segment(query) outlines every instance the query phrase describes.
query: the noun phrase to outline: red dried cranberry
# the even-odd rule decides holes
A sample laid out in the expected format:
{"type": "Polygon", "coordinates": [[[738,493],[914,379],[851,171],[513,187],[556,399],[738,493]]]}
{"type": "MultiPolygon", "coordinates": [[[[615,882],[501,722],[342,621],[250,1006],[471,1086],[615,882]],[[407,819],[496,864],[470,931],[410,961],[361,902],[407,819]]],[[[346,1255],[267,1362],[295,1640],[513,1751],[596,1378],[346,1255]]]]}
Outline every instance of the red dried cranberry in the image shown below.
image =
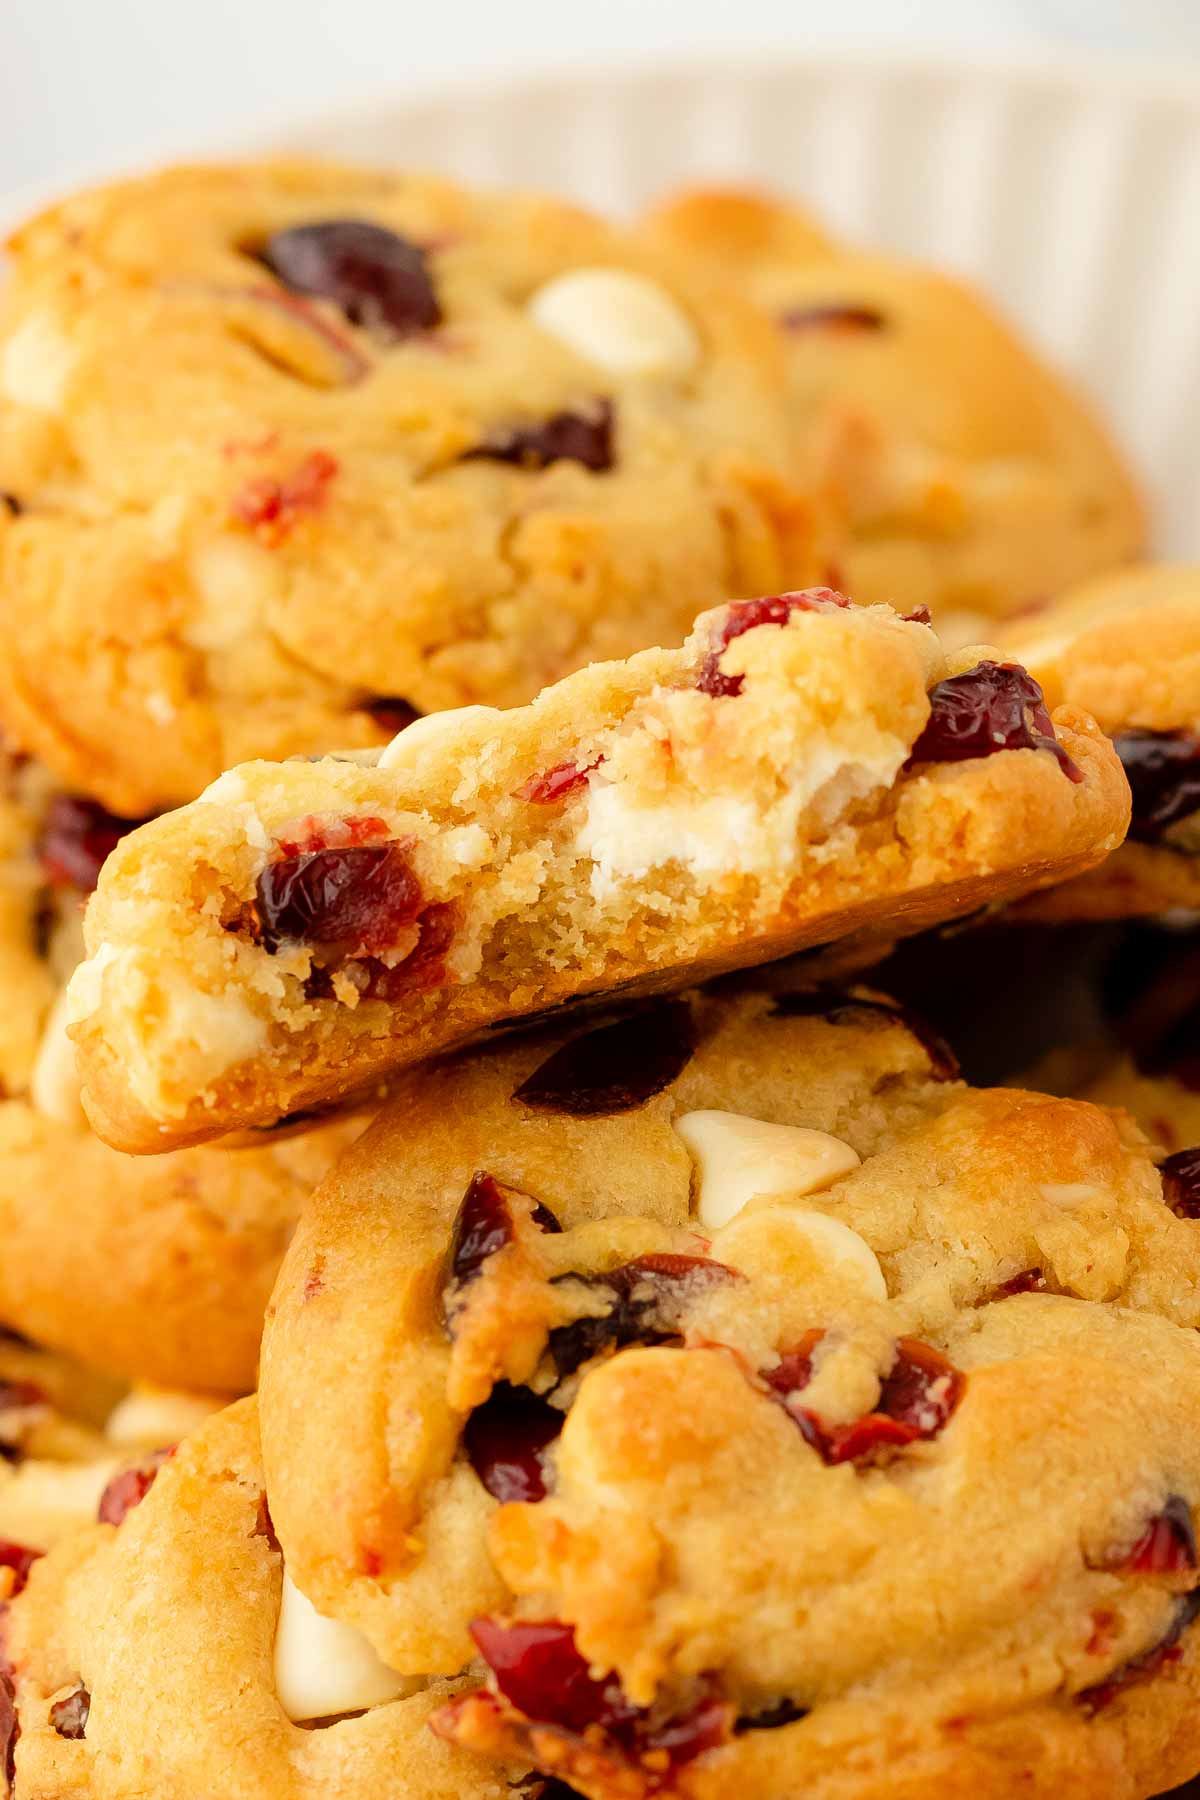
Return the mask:
{"type": "Polygon", "coordinates": [[[357,709],[368,714],[381,729],[393,737],[423,716],[418,708],[402,697],[378,696],[365,701],[357,709]]]}
{"type": "Polygon", "coordinates": [[[559,461],[572,461],[595,473],[608,472],[614,463],[613,426],[613,405],[607,400],[598,400],[590,413],[563,411],[551,415],[541,422],[502,428],[463,455],[463,460],[489,460],[515,464],[526,470],[542,470],[559,461]]]}
{"type": "Polygon", "coordinates": [[[21,1545],[10,1540],[0,1539],[0,1568],[11,1570],[13,1575],[10,1597],[20,1593],[26,1584],[33,1565],[44,1552],[21,1545]]]}
{"type": "Polygon", "coordinates": [[[548,1492],[544,1453],[562,1432],[564,1414],[527,1388],[498,1383],[485,1403],[474,1410],[468,1419],[462,1437],[470,1464],[487,1492],[500,1502],[539,1502],[548,1492]]]}
{"type": "Polygon", "coordinates": [[[774,1001],[771,1012],[778,1017],[824,1017],[834,1024],[857,1023],[873,1015],[902,1024],[921,1045],[929,1058],[932,1074],[936,1080],[956,1080],[960,1073],[958,1059],[948,1043],[920,1013],[904,1005],[861,998],[847,992],[828,989],[779,995],[774,1001]]]}
{"type": "Polygon", "coordinates": [[[586,785],[589,775],[605,759],[599,758],[589,764],[579,765],[569,762],[559,764],[527,781],[517,790],[516,797],[534,804],[544,805],[559,803],[586,785]]]}
{"type": "Polygon", "coordinates": [[[15,1700],[15,1691],[11,1676],[11,1667],[0,1661],[0,1768],[5,1780],[5,1792],[11,1795],[15,1778],[15,1750],[20,1733],[15,1700]]]}
{"type": "Polygon", "coordinates": [[[683,1255],[646,1255],[607,1273],[589,1278],[574,1276],[565,1279],[584,1282],[600,1298],[609,1302],[609,1310],[601,1317],[584,1317],[550,1331],[547,1347],[561,1381],[599,1354],[635,1343],[653,1345],[677,1339],[684,1312],[698,1288],[739,1278],[734,1270],[710,1259],[683,1255]]]}
{"type": "Polygon", "coordinates": [[[1185,1498],[1173,1493],[1167,1499],[1161,1511],[1152,1519],[1141,1537],[1121,1562],[1121,1566],[1133,1572],[1155,1574],[1176,1573],[1197,1568],[1197,1544],[1191,1510],[1185,1498]]]}
{"type": "Polygon", "coordinates": [[[1165,1666],[1178,1661],[1182,1654],[1180,1639],[1200,1614],[1200,1589],[1182,1597],[1176,1604],[1171,1623],[1166,1633],[1148,1650],[1119,1666],[1101,1682],[1081,1691],[1076,1697],[1077,1703],[1090,1714],[1095,1714],[1109,1705],[1129,1686],[1152,1678],[1165,1666]]]}
{"type": "Polygon", "coordinates": [[[876,333],[886,329],[887,321],[884,315],[876,309],[863,305],[827,303],[799,306],[787,309],[779,315],[779,322],[786,331],[798,333],[815,330],[849,334],[876,333]]]}
{"type": "Polygon", "coordinates": [[[87,893],[94,890],[104,861],[122,838],[146,821],[115,816],[96,802],[69,794],[57,794],[49,801],[38,842],[38,853],[42,867],[49,881],[57,885],[68,885],[87,893]]]}
{"type": "Polygon", "coordinates": [[[1049,751],[1072,782],[1082,781],[1082,774],[1057,740],[1040,685],[1019,665],[983,661],[967,672],[941,681],[930,692],[931,715],[912,749],[909,765],[970,760],[1007,750],[1030,748],[1049,751]]]}
{"type": "Polygon", "coordinates": [[[1190,1219],[1200,1218],[1200,1145],[1179,1151],[1168,1157],[1160,1164],[1164,1198],[1171,1211],[1181,1218],[1190,1219]]]}
{"type": "Polygon", "coordinates": [[[149,1492],[162,1466],[174,1453],[174,1445],[151,1453],[138,1464],[117,1474],[106,1486],[101,1496],[97,1516],[99,1522],[119,1526],[130,1511],[140,1504],[149,1492]]]}
{"type": "Polygon", "coordinates": [[[1131,786],[1133,803],[1130,838],[1154,844],[1170,826],[1200,808],[1200,736],[1189,733],[1134,730],[1115,737],[1113,743],[1131,786]]]}
{"type": "Polygon", "coordinates": [[[1000,1285],[995,1291],[997,1297],[1009,1297],[1027,1293],[1041,1293],[1046,1291],[1047,1285],[1043,1272],[1035,1267],[1019,1273],[1000,1285]]]}
{"type": "Polygon", "coordinates": [[[472,1178],[458,1212],[453,1232],[450,1265],[451,1278],[461,1286],[476,1280],[490,1257],[514,1239],[514,1226],[502,1185],[488,1173],[479,1170],[472,1178]]]}
{"type": "Polygon", "coordinates": [[[395,1003],[406,994],[428,991],[441,985],[446,978],[445,958],[453,938],[459,914],[457,903],[434,903],[423,909],[416,920],[418,940],[414,948],[401,963],[391,966],[370,958],[362,965],[366,975],[359,985],[363,998],[395,1003]]]}
{"type": "Polygon", "coordinates": [[[494,1618],[478,1618],[470,1627],[471,1635],[504,1698],[529,1720],[581,1734],[590,1727],[613,1728],[630,1720],[635,1713],[614,1676],[596,1681],[576,1646],[572,1626],[558,1621],[506,1623],[494,1618]]]}
{"type": "Polygon", "coordinates": [[[927,605],[921,604],[910,611],[901,615],[903,622],[920,624],[926,626],[932,626],[932,615],[927,605]]]}
{"type": "Polygon", "coordinates": [[[847,608],[852,604],[845,595],[827,587],[735,602],[726,607],[722,622],[715,635],[697,682],[698,690],[713,697],[735,696],[741,692],[745,676],[722,674],[720,667],[722,655],[732,641],[749,631],[763,625],[784,626],[796,611],[823,611],[830,607],[847,608]]]}
{"type": "Polygon", "coordinates": [[[303,224],[273,233],[259,253],[260,259],[290,290],[332,302],[349,321],[386,340],[394,341],[438,326],[442,316],[424,249],[398,234],[371,221],[349,218],[303,224]]]}
{"type": "Polygon", "coordinates": [[[695,1047],[690,1007],[684,1000],[660,1001],[568,1042],[541,1064],[515,1092],[513,1098],[529,1107],[577,1116],[592,1116],[622,1112],[641,1105],[673,1083],[690,1061],[695,1047]]]}
{"type": "Polygon", "coordinates": [[[285,856],[266,867],[257,882],[256,906],[262,944],[273,954],[284,941],[329,945],[348,945],[368,952],[389,949],[405,927],[411,925],[421,910],[422,893],[407,850],[396,843],[385,845],[360,845],[285,856]]]}
{"type": "Polygon", "coordinates": [[[965,1388],[965,1377],[939,1352],[915,1339],[898,1339],[894,1364],[882,1385],[876,1410],[849,1425],[830,1427],[794,1399],[811,1379],[813,1354],[822,1334],[814,1331],[765,1375],[766,1383],[780,1396],[805,1438],[827,1463],[861,1462],[884,1451],[938,1436],[956,1409],[965,1388]]]}
{"type": "Polygon", "coordinates": [[[49,1719],[51,1726],[60,1737],[71,1740],[81,1740],[85,1738],[90,1709],[91,1695],[81,1682],[73,1691],[50,1708],[49,1719]]]}
{"type": "Polygon", "coordinates": [[[243,485],[231,502],[231,512],[236,519],[257,533],[265,543],[274,546],[281,543],[302,516],[319,512],[327,500],[330,486],[340,471],[337,459],[323,449],[308,453],[287,475],[254,477],[243,485]]]}

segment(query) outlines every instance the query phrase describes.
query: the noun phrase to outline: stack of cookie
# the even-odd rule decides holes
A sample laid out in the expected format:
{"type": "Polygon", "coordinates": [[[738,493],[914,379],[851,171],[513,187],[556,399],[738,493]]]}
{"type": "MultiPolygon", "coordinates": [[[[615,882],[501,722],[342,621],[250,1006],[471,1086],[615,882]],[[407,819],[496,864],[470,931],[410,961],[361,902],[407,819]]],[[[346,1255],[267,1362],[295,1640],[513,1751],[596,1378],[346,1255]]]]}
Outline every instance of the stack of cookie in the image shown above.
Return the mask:
{"type": "Polygon", "coordinates": [[[787,207],[733,192],[685,195],[627,231],[555,202],[367,170],[279,163],[179,170],[68,201],[18,233],[0,329],[0,715],[5,731],[0,902],[10,1002],[0,1032],[0,1777],[16,1800],[789,1800],[1146,1799],[1200,1773],[1200,1451],[1199,990],[1190,985],[1200,802],[1200,579],[1137,564],[1145,528],[1135,485],[1086,408],[960,285],[841,247],[787,207]]]}

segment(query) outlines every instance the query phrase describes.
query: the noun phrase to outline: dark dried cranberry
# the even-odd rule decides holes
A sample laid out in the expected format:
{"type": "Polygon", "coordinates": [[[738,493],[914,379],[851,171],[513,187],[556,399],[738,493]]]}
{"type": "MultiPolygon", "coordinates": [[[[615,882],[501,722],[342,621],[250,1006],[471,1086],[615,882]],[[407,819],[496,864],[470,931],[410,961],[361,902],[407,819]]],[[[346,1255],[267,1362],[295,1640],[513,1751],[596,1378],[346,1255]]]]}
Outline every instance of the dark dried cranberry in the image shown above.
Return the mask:
{"type": "Polygon", "coordinates": [[[711,1683],[708,1689],[690,1708],[659,1723],[651,1723],[642,1717],[635,1721],[629,1748],[654,1768],[660,1766],[664,1754],[671,1770],[682,1767],[707,1751],[718,1748],[730,1738],[734,1712],[711,1683]]]}
{"type": "Polygon", "coordinates": [[[713,697],[735,696],[741,692],[745,676],[722,674],[720,667],[722,655],[732,641],[749,631],[763,625],[784,626],[796,611],[823,611],[830,607],[845,608],[851,604],[847,597],[831,588],[826,587],[730,603],[726,609],[697,681],[698,690],[713,697]]]}
{"type": "Polygon", "coordinates": [[[611,401],[597,401],[590,413],[560,411],[537,423],[511,426],[498,430],[474,448],[464,453],[463,460],[488,460],[515,464],[527,470],[542,470],[559,461],[573,461],[595,473],[608,472],[614,463],[613,427],[614,414],[611,401]]]}
{"type": "Polygon", "coordinates": [[[0,1662],[0,1770],[5,1780],[5,1792],[11,1795],[15,1778],[15,1750],[20,1734],[11,1669],[7,1664],[0,1662]]]}
{"type": "Polygon", "coordinates": [[[739,1278],[733,1270],[711,1259],[682,1255],[646,1255],[605,1274],[588,1278],[576,1276],[563,1279],[582,1281],[602,1299],[609,1302],[609,1310],[601,1317],[583,1317],[550,1331],[547,1347],[561,1381],[604,1351],[634,1344],[658,1345],[678,1337],[683,1314],[699,1288],[739,1278]]]}
{"type": "Polygon", "coordinates": [[[807,1710],[785,1698],[773,1706],[753,1715],[739,1717],[734,1727],[735,1734],[775,1729],[797,1722],[807,1716],[807,1710]]]}
{"type": "Polygon", "coordinates": [[[25,510],[16,495],[6,490],[0,490],[0,508],[7,512],[10,517],[20,517],[25,510]]]}
{"type": "Polygon", "coordinates": [[[10,1597],[20,1593],[27,1582],[30,1571],[43,1552],[21,1545],[10,1540],[0,1539],[0,1569],[12,1570],[12,1584],[10,1590],[10,1597]]]}
{"type": "Polygon", "coordinates": [[[379,696],[363,702],[357,710],[367,713],[381,729],[394,737],[424,715],[403,697],[379,696]]]}
{"type": "Polygon", "coordinates": [[[90,1709],[91,1695],[81,1682],[72,1692],[50,1708],[49,1719],[51,1726],[60,1737],[72,1740],[81,1740],[85,1738],[90,1709]]]}
{"type": "Polygon", "coordinates": [[[529,779],[517,791],[516,797],[534,804],[545,805],[559,803],[586,785],[589,775],[605,759],[600,758],[586,765],[565,762],[529,779]]]}
{"type": "Polygon", "coordinates": [[[402,236],[370,221],[351,218],[308,223],[273,233],[259,253],[261,260],[291,291],[327,300],[337,306],[349,321],[390,342],[434,328],[442,317],[425,250],[402,236]]]}
{"type": "Polygon", "coordinates": [[[174,1445],[151,1453],[138,1464],[117,1474],[106,1486],[101,1496],[97,1516],[99,1522],[119,1526],[131,1510],[138,1506],[149,1492],[162,1466],[174,1453],[174,1445]]]}
{"type": "Polygon", "coordinates": [[[996,1297],[1009,1297],[1027,1293],[1041,1293],[1046,1291],[1047,1285],[1043,1272],[1035,1267],[1022,1271],[997,1287],[995,1291],[996,1297]]]}
{"type": "Polygon", "coordinates": [[[831,989],[817,990],[780,995],[773,1001],[772,1014],[781,1017],[824,1017],[834,1024],[857,1023],[873,1015],[902,1024],[921,1045],[929,1059],[933,1076],[939,1080],[956,1080],[960,1073],[957,1057],[949,1044],[920,1013],[904,1005],[860,998],[850,993],[831,989]]]}
{"type": "Polygon", "coordinates": [[[901,615],[903,622],[920,624],[926,626],[932,626],[932,615],[927,605],[921,604],[910,611],[901,615]]]}
{"type": "Polygon", "coordinates": [[[1165,1202],[1178,1217],[1189,1219],[1200,1218],[1200,1146],[1183,1149],[1164,1159],[1160,1166],[1165,1202]]]}
{"type": "Polygon", "coordinates": [[[1040,685],[1021,666],[984,661],[965,673],[942,680],[929,692],[931,714],[912,750],[908,765],[971,760],[1007,750],[1026,748],[1046,750],[1056,757],[1064,773],[1074,782],[1082,781],[1082,774],[1056,738],[1040,685]]]}
{"type": "Polygon", "coordinates": [[[1168,1497],[1161,1511],[1151,1520],[1142,1536],[1122,1560],[1120,1566],[1134,1572],[1154,1574],[1176,1573],[1197,1568],[1197,1542],[1191,1511],[1186,1499],[1176,1493],[1168,1497]]]}
{"type": "Polygon", "coordinates": [[[887,321],[884,315],[876,309],[867,306],[842,303],[825,303],[800,306],[787,309],[779,315],[779,322],[786,331],[798,333],[815,330],[849,334],[874,333],[886,330],[887,321]]]}
{"type": "Polygon", "coordinates": [[[671,1085],[691,1060],[695,1046],[690,1006],[683,1000],[657,1002],[568,1042],[536,1069],[515,1092],[513,1098],[530,1107],[577,1116],[594,1116],[632,1110],[671,1085]]]}
{"type": "Polygon", "coordinates": [[[1200,808],[1200,736],[1184,732],[1133,730],[1112,739],[1132,789],[1132,817],[1129,836],[1141,842],[1155,843],[1170,826],[1200,808]]]}
{"type": "Polygon", "coordinates": [[[146,821],[115,816],[96,802],[69,794],[56,794],[48,804],[38,843],[38,854],[47,878],[56,885],[68,885],[88,893],[94,890],[104,861],[122,838],[146,821]]]}
{"type": "Polygon", "coordinates": [[[782,1399],[805,1438],[827,1463],[862,1462],[885,1451],[938,1436],[956,1410],[966,1385],[964,1376],[939,1352],[915,1339],[898,1339],[894,1364],[882,1385],[876,1410],[849,1425],[829,1427],[794,1398],[811,1380],[813,1353],[822,1334],[815,1331],[765,1375],[766,1382],[782,1399]]]}
{"type": "Polygon", "coordinates": [[[537,1502],[546,1497],[547,1485],[544,1453],[562,1432],[564,1414],[527,1388],[498,1383],[485,1403],[472,1411],[463,1432],[464,1448],[474,1471],[489,1494],[501,1502],[537,1502]]]}
{"type": "Polygon", "coordinates": [[[514,1228],[503,1186],[487,1172],[479,1171],[473,1176],[462,1201],[455,1221],[450,1258],[450,1275],[461,1287],[475,1280],[490,1257],[514,1239],[514,1228]]]}
{"type": "Polygon", "coordinates": [[[257,883],[256,907],[262,943],[273,954],[284,941],[349,946],[369,952],[388,949],[421,912],[422,894],[407,849],[396,843],[319,850],[281,858],[264,869],[257,883]]]}
{"type": "Polygon", "coordinates": [[[489,1617],[473,1621],[470,1633],[504,1698],[528,1719],[582,1734],[590,1725],[608,1729],[631,1720],[635,1712],[614,1677],[595,1681],[586,1661],[576,1647],[572,1627],[559,1621],[506,1623],[489,1617]]]}
{"type": "Polygon", "coordinates": [[[1200,1614],[1200,1589],[1182,1597],[1176,1604],[1171,1623],[1166,1633],[1146,1651],[1122,1664],[1101,1682],[1081,1691],[1076,1697],[1077,1703],[1089,1713],[1094,1714],[1105,1708],[1123,1691],[1130,1686],[1152,1678],[1165,1666],[1178,1661],[1182,1654],[1179,1641],[1200,1614]]]}

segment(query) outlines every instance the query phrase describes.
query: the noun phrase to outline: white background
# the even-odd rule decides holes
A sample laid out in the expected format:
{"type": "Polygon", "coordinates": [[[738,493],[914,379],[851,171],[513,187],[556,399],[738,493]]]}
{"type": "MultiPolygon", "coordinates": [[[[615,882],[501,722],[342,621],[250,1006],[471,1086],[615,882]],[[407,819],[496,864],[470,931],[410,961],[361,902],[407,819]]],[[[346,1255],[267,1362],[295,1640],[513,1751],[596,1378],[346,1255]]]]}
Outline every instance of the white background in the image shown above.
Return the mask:
{"type": "Polygon", "coordinates": [[[0,191],[34,188],[87,176],[129,159],[191,146],[209,150],[279,119],[386,90],[419,91],[455,78],[603,61],[650,61],[725,49],[739,52],[848,43],[967,47],[984,59],[1014,52],[1056,58],[1073,46],[1172,59],[1200,54],[1200,0],[590,0],[249,0],[0,0],[0,191]]]}

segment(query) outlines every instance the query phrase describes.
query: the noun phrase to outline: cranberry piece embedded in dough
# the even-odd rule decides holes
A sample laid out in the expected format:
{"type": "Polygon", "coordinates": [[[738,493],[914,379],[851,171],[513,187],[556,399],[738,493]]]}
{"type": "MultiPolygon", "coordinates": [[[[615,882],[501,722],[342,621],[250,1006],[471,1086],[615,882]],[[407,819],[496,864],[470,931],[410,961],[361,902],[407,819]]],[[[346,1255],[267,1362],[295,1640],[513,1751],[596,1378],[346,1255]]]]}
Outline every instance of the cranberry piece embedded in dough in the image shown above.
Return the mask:
{"type": "Polygon", "coordinates": [[[324,849],[283,857],[265,867],[257,883],[256,906],[263,945],[273,953],[284,941],[323,945],[345,945],[368,952],[388,950],[421,913],[423,896],[406,848],[396,843],[324,849]]]}
{"type": "Polygon", "coordinates": [[[37,845],[40,862],[50,882],[74,887],[88,894],[95,889],[104,861],[122,838],[146,821],[113,815],[97,802],[63,793],[54,795],[47,807],[37,845]]]}
{"type": "Polygon", "coordinates": [[[131,1510],[138,1506],[150,1491],[162,1466],[174,1453],[174,1445],[151,1453],[138,1464],[119,1473],[106,1486],[101,1496],[97,1516],[99,1522],[119,1526],[131,1510]]]}
{"type": "Polygon", "coordinates": [[[463,460],[485,460],[509,463],[531,471],[542,470],[559,461],[572,461],[594,473],[605,473],[614,466],[613,405],[606,400],[597,402],[592,412],[560,411],[537,423],[510,426],[499,430],[465,454],[463,460]]]}
{"type": "Polygon", "coordinates": [[[464,1427],[463,1440],[468,1459],[485,1490],[501,1503],[517,1502],[536,1503],[547,1496],[545,1453],[562,1432],[564,1414],[529,1389],[498,1382],[487,1401],[472,1412],[464,1427]]]}
{"type": "Polygon", "coordinates": [[[977,759],[1003,751],[1026,748],[1046,750],[1055,756],[1064,772],[1074,783],[1082,780],[1081,772],[1058,742],[1040,685],[1021,666],[984,661],[962,674],[940,681],[929,693],[931,713],[912,750],[908,766],[977,759]]]}
{"type": "Polygon", "coordinates": [[[1140,842],[1156,843],[1170,826],[1200,808],[1200,736],[1191,733],[1133,730],[1115,737],[1113,742],[1132,789],[1132,816],[1129,836],[1140,842]]]}
{"type": "Polygon", "coordinates": [[[693,1056],[694,1038],[690,1008],[684,1000],[660,1001],[569,1041],[538,1067],[518,1088],[513,1097],[528,1107],[578,1116],[592,1116],[622,1112],[645,1103],[676,1080],[693,1056]]]}
{"type": "Polygon", "coordinates": [[[720,668],[721,657],[730,643],[748,631],[764,625],[784,626],[796,611],[825,611],[831,608],[847,608],[852,604],[847,597],[831,588],[825,587],[735,602],[727,606],[696,684],[700,691],[714,697],[734,696],[741,692],[745,680],[742,674],[725,675],[720,668]]]}
{"type": "Polygon", "coordinates": [[[273,233],[259,251],[260,260],[292,291],[332,302],[350,322],[392,342],[434,328],[442,317],[425,250],[401,235],[366,219],[346,218],[305,223],[273,233]]]}

